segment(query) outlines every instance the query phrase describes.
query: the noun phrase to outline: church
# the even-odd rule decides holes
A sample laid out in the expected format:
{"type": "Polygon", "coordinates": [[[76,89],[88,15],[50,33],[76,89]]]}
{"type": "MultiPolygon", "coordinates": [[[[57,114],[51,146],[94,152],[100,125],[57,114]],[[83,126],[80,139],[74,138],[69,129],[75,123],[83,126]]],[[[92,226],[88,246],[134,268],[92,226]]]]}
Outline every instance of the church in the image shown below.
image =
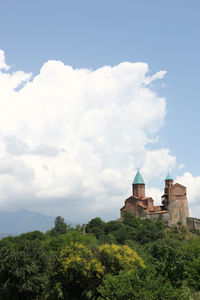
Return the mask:
{"type": "Polygon", "coordinates": [[[154,200],[150,197],[146,197],[145,190],[145,183],[138,169],[132,184],[132,195],[125,200],[125,204],[120,210],[120,216],[123,221],[124,213],[125,211],[129,211],[137,217],[145,218],[149,218],[155,220],[160,217],[169,226],[176,225],[177,223],[197,229],[200,229],[200,219],[194,218],[189,218],[189,213],[187,199],[187,194],[186,187],[178,183],[174,183],[173,179],[169,173],[165,179],[164,193],[161,199],[162,204],[158,206],[154,206],[154,200]]]}

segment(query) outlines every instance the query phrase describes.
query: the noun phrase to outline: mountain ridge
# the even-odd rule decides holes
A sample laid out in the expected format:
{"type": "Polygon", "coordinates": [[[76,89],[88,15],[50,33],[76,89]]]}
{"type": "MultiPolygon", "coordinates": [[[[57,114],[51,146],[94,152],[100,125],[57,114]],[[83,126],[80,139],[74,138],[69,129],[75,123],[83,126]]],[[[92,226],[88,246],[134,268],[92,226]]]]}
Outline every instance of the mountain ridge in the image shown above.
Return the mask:
{"type": "Polygon", "coordinates": [[[0,238],[1,238],[7,235],[16,235],[27,232],[37,230],[44,232],[50,229],[54,226],[55,217],[53,216],[48,216],[41,213],[31,211],[23,209],[22,209],[15,212],[4,211],[0,211],[0,238]]]}

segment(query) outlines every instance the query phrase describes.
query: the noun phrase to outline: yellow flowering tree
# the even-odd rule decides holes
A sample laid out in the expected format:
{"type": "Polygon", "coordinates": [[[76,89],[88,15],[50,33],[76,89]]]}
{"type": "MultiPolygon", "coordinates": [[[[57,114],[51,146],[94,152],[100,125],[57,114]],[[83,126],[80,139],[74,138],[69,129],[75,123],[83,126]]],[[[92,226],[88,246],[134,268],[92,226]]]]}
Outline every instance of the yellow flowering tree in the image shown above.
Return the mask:
{"type": "Polygon", "coordinates": [[[137,269],[137,265],[144,268],[144,262],[133,249],[126,245],[106,244],[102,245],[95,249],[91,250],[86,246],[78,242],[70,243],[62,250],[61,250],[59,258],[60,271],[59,272],[60,290],[62,293],[62,299],[97,299],[98,295],[98,288],[101,284],[104,277],[108,273],[116,275],[122,270],[129,272],[131,272],[137,269]]]}
{"type": "Polygon", "coordinates": [[[139,266],[144,267],[144,263],[142,259],[133,249],[126,245],[107,244],[103,244],[103,245],[99,247],[99,259],[104,267],[105,267],[105,273],[110,273],[115,274],[119,273],[120,270],[134,270],[136,267],[136,265],[141,265],[139,266]]]}
{"type": "Polygon", "coordinates": [[[85,246],[77,242],[75,243],[71,243],[67,246],[61,251],[59,259],[61,270],[61,283],[64,299],[69,297],[77,297],[81,299],[86,299],[91,298],[96,291],[97,287],[101,281],[101,279],[104,274],[104,267],[100,261],[96,258],[92,251],[85,246]]]}

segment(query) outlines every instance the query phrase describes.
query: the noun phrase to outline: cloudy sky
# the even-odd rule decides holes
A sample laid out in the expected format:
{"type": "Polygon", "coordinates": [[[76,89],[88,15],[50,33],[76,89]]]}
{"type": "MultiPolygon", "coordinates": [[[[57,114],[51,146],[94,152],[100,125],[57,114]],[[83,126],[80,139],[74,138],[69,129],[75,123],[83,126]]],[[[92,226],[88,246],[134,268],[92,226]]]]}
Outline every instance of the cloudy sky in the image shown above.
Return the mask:
{"type": "Polygon", "coordinates": [[[162,191],[166,174],[170,171],[175,180],[188,187],[188,199],[191,215],[200,217],[200,191],[199,136],[200,122],[199,85],[200,21],[198,17],[200,6],[199,1],[166,1],[168,2],[142,0],[138,1],[98,1],[46,1],[14,1],[9,0],[0,2],[0,172],[0,210],[15,211],[22,208],[40,212],[50,215],[63,215],[68,221],[84,222],[94,217],[99,216],[106,220],[118,218],[120,208],[131,192],[131,184],[138,166],[146,183],[147,195],[153,196],[158,205],[162,191]]]}

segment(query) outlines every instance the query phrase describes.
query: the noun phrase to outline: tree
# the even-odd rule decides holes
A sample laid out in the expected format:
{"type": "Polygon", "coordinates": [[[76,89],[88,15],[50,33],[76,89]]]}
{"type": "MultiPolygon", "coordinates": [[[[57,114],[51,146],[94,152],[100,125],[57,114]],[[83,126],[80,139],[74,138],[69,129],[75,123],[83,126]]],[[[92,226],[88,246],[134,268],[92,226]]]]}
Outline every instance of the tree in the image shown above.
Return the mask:
{"type": "Polygon", "coordinates": [[[104,277],[102,284],[98,287],[98,291],[100,294],[99,300],[103,299],[110,300],[122,300],[126,299],[139,300],[184,300],[188,299],[187,297],[181,289],[177,289],[172,286],[170,282],[163,277],[156,274],[154,269],[137,267],[133,271],[129,272],[125,271],[120,271],[118,275],[108,274],[104,277]]]}
{"type": "Polygon", "coordinates": [[[129,246],[125,245],[107,244],[103,244],[98,248],[99,258],[102,264],[104,265],[106,274],[107,273],[118,274],[120,270],[133,270],[138,265],[139,265],[144,268],[144,263],[141,257],[132,249],[129,246]]]}
{"type": "Polygon", "coordinates": [[[142,244],[148,243],[160,238],[164,237],[164,231],[165,227],[164,223],[161,219],[157,219],[156,221],[149,220],[151,219],[146,219],[136,218],[133,214],[129,212],[125,212],[124,217],[124,222],[126,230],[128,233],[126,234],[127,236],[129,232],[129,236],[126,239],[132,240],[131,239],[136,241],[142,244]]]}
{"type": "Polygon", "coordinates": [[[117,232],[122,228],[124,228],[124,225],[122,221],[120,220],[112,220],[110,221],[106,223],[105,222],[104,229],[105,234],[113,233],[111,234],[113,234],[117,232]]]}
{"type": "Polygon", "coordinates": [[[0,299],[5,300],[22,300],[37,299],[43,295],[47,287],[48,283],[48,257],[40,241],[36,239],[34,240],[30,240],[30,234],[28,239],[23,238],[7,238],[0,241],[0,299]]]}
{"type": "Polygon", "coordinates": [[[101,281],[101,279],[104,274],[104,267],[101,263],[95,256],[93,252],[85,246],[77,242],[75,243],[71,243],[67,246],[61,251],[59,259],[60,265],[59,275],[60,275],[61,288],[63,296],[63,299],[92,299],[97,291],[97,288],[101,281]]]}
{"type": "Polygon", "coordinates": [[[83,235],[81,233],[74,229],[70,229],[66,234],[62,234],[57,236],[50,237],[46,242],[46,245],[49,251],[53,253],[54,257],[55,256],[60,253],[61,250],[66,247],[67,244],[74,243],[80,243],[87,246],[92,247],[96,246],[97,242],[98,243],[96,238],[94,235],[90,234],[83,235]]]}
{"type": "Polygon", "coordinates": [[[104,229],[105,223],[101,219],[97,217],[97,218],[92,219],[87,225],[86,227],[86,231],[87,233],[91,233],[95,235],[97,239],[101,238],[104,234],[104,229]]]}
{"type": "Polygon", "coordinates": [[[187,283],[190,288],[195,291],[200,291],[200,254],[199,257],[190,262],[190,263],[186,268],[187,279],[187,283]]]}
{"type": "Polygon", "coordinates": [[[157,273],[163,276],[171,282],[172,286],[177,287],[181,287],[184,279],[185,279],[185,268],[187,264],[186,256],[185,255],[181,249],[180,244],[181,246],[181,242],[171,239],[161,239],[154,242],[148,246],[149,253],[151,256],[150,260],[152,262],[156,269],[157,273]]]}
{"type": "Polygon", "coordinates": [[[57,236],[61,234],[65,234],[69,229],[69,226],[64,222],[64,218],[60,217],[62,216],[57,216],[55,220],[55,224],[54,228],[51,229],[50,234],[52,236],[57,236]]]}

